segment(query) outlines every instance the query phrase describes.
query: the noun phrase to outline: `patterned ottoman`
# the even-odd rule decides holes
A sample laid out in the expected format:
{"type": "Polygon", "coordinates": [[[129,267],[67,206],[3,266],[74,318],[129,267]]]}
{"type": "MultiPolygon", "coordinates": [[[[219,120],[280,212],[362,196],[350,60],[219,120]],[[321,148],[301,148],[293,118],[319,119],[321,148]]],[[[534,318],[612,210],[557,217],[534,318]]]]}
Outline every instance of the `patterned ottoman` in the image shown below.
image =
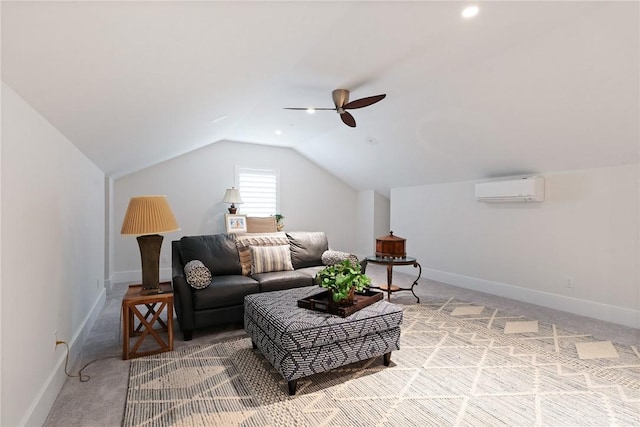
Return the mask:
{"type": "Polygon", "coordinates": [[[297,379],[369,358],[383,356],[384,365],[389,366],[391,351],[399,349],[400,331],[403,315],[402,309],[398,306],[385,301],[380,301],[362,309],[345,318],[338,316],[297,307],[297,300],[322,292],[323,288],[316,286],[307,287],[249,295],[245,297],[244,308],[244,328],[252,339],[254,348],[260,349],[263,354],[288,383],[289,395],[295,394],[297,379]]]}

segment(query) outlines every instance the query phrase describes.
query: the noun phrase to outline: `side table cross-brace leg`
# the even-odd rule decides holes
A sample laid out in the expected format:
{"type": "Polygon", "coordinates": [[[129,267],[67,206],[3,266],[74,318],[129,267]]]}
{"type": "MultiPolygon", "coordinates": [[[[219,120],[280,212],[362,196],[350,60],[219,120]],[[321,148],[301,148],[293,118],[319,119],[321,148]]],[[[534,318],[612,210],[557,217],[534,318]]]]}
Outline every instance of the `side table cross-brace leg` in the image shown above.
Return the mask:
{"type": "Polygon", "coordinates": [[[153,328],[153,324],[157,321],[161,313],[165,308],[167,304],[166,302],[162,302],[160,307],[158,311],[154,314],[150,321],[140,312],[136,306],[132,306],[130,309],[133,314],[139,319],[142,332],[138,340],[134,346],[132,350],[135,354],[137,352],[142,343],[144,339],[147,335],[151,334],[160,347],[164,348],[168,346],[160,336],[157,330],[153,328]]]}
{"type": "MultiPolygon", "coordinates": [[[[155,306],[159,303],[145,303],[147,311],[144,317],[148,320],[150,316],[155,315],[156,313],[155,306]]],[[[130,331],[132,336],[141,334],[145,323],[140,322],[134,330],[130,331]]],[[[160,326],[162,330],[166,330],[167,326],[161,317],[157,317],[156,321],[160,326]]],[[[130,310],[130,324],[132,328],[134,324],[134,314],[132,310],[130,310]]],[[[162,312],[165,307],[164,303],[157,312],[162,312]]],[[[154,324],[154,322],[152,321],[148,323],[154,324]]]]}
{"type": "Polygon", "coordinates": [[[412,264],[414,268],[418,268],[418,274],[416,278],[412,283],[410,288],[403,288],[393,285],[393,264],[387,264],[387,284],[386,288],[388,299],[390,302],[391,293],[394,292],[401,291],[410,290],[413,295],[417,300],[418,304],[420,301],[419,297],[415,293],[413,288],[417,285],[419,280],[421,276],[421,265],[417,262],[415,262],[412,264]]]}
{"type": "Polygon", "coordinates": [[[142,304],[147,307],[147,311],[144,315],[135,304],[127,304],[123,305],[124,332],[123,343],[123,359],[158,353],[162,351],[169,351],[173,350],[172,327],[171,319],[173,315],[172,305],[166,301],[149,304],[142,304]],[[159,348],[155,350],[138,352],[146,336],[152,336],[159,348]],[[134,346],[130,350],[129,341],[130,336],[138,336],[134,346]],[[163,311],[166,311],[168,321],[166,323],[159,317],[163,311]],[[168,341],[163,340],[159,332],[167,331],[168,335],[168,341]],[[140,321],[139,325],[134,328],[134,322],[136,318],[140,321]],[[153,328],[156,323],[160,325],[160,328],[153,328]],[[156,310],[156,304],[160,305],[156,310]]]}

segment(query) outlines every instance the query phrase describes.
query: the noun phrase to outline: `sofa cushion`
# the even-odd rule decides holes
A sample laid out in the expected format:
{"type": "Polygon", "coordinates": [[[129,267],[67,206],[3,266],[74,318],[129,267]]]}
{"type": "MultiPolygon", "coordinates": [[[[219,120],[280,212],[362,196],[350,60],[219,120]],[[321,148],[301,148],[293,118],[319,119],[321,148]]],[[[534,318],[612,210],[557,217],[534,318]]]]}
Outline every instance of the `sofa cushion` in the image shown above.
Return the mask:
{"type": "Polygon", "coordinates": [[[314,280],[316,276],[319,271],[323,270],[326,266],[322,265],[318,266],[308,267],[306,267],[295,270],[295,271],[310,277],[314,280]]]}
{"type": "Polygon", "coordinates": [[[250,246],[251,260],[251,275],[262,273],[278,271],[288,271],[293,270],[289,245],[280,245],[278,246],[267,246],[263,247],[259,246],[250,246]]]}
{"type": "Polygon", "coordinates": [[[313,277],[298,270],[291,271],[286,271],[263,273],[256,274],[251,277],[259,283],[260,292],[264,292],[310,286],[313,285],[313,277]]]}
{"type": "Polygon", "coordinates": [[[285,233],[253,233],[249,234],[236,236],[236,245],[239,258],[242,269],[242,274],[247,275],[251,274],[251,259],[250,246],[265,246],[288,245],[289,241],[285,233]]]}
{"type": "Polygon", "coordinates": [[[211,272],[201,261],[197,260],[192,260],[185,265],[184,269],[185,277],[187,282],[192,288],[197,289],[202,289],[207,287],[211,282],[212,276],[211,272]]]}
{"type": "Polygon", "coordinates": [[[214,284],[204,289],[196,290],[192,291],[194,310],[204,310],[234,306],[243,304],[244,298],[247,295],[259,292],[259,287],[258,282],[249,277],[238,274],[236,275],[216,276],[214,284]]]}
{"type": "Polygon", "coordinates": [[[193,260],[200,260],[211,271],[213,276],[226,275],[241,274],[242,270],[240,264],[234,235],[224,234],[215,234],[213,235],[191,236],[185,236],[180,239],[180,251],[183,263],[187,263],[193,260]]]}
{"type": "Polygon", "coordinates": [[[289,241],[291,252],[291,258],[294,269],[322,265],[322,254],[328,250],[328,243],[327,238],[324,232],[286,232],[289,241]]]}

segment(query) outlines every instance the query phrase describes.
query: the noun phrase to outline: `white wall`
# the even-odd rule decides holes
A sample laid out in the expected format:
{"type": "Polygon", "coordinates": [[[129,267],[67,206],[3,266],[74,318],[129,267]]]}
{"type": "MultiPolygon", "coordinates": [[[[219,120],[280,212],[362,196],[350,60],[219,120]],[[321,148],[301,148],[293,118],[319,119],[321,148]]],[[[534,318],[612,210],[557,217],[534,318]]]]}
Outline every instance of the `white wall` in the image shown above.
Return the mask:
{"type": "Polygon", "coordinates": [[[474,198],[474,182],[460,182],[391,189],[391,222],[395,234],[407,238],[407,254],[417,257],[423,268],[423,276],[439,281],[640,328],[639,295],[640,282],[639,261],[639,164],[623,166],[543,174],[546,186],[546,201],[539,203],[490,204],[477,202],[474,198]],[[566,286],[568,276],[574,279],[572,289],[566,286]]]}
{"type": "Polygon", "coordinates": [[[367,191],[362,191],[358,193],[357,253],[360,256],[368,256],[375,254],[375,238],[389,234],[390,214],[390,200],[384,196],[372,190],[367,191]]]}
{"type": "Polygon", "coordinates": [[[114,199],[114,180],[110,177],[105,177],[105,215],[106,219],[105,224],[105,271],[104,275],[105,281],[105,288],[111,290],[112,283],[111,281],[114,271],[113,261],[114,257],[114,248],[111,243],[111,236],[115,233],[119,232],[120,228],[116,223],[113,213],[114,199]]]}
{"type": "MultiPolygon", "coordinates": [[[[113,283],[140,280],[140,255],[136,240],[133,236],[121,236],[119,232],[129,199],[133,196],[148,194],[166,195],[181,228],[178,232],[164,234],[161,256],[161,276],[164,281],[170,279],[171,252],[170,242],[186,235],[211,234],[225,232],[224,216],[229,205],[221,203],[225,190],[234,185],[235,166],[259,168],[275,168],[280,170],[280,213],[285,216],[285,231],[326,231],[332,249],[348,251],[356,251],[357,191],[309,161],[291,149],[233,142],[219,142],[209,146],[116,180],[114,187],[114,221],[112,238],[114,243],[114,270],[113,283]]],[[[237,212],[242,214],[242,204],[237,212]]]]}
{"type": "Polygon", "coordinates": [[[357,241],[356,254],[361,257],[366,256],[371,254],[371,240],[374,227],[375,216],[374,205],[374,193],[373,189],[368,191],[362,191],[358,192],[358,200],[357,215],[358,219],[357,226],[357,241]]]}
{"type": "Polygon", "coordinates": [[[104,289],[102,282],[104,271],[104,174],[60,133],[7,86],[2,83],[2,215],[1,253],[2,257],[2,368],[2,411],[0,424],[4,426],[42,425],[64,381],[64,345],[54,350],[56,330],[58,340],[67,341],[72,349],[71,363],[77,355],[104,301],[104,289]]]}
{"type": "Polygon", "coordinates": [[[375,254],[375,248],[376,238],[388,235],[391,230],[390,223],[390,199],[375,191],[374,196],[374,212],[375,218],[374,223],[373,234],[370,245],[371,249],[370,254],[375,254]]]}

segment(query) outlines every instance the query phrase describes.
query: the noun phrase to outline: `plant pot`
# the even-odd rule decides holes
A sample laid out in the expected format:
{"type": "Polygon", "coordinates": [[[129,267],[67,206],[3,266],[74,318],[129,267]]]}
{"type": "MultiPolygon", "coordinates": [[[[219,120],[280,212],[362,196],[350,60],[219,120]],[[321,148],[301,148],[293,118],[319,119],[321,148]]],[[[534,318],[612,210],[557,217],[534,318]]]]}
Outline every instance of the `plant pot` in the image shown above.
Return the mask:
{"type": "Polygon", "coordinates": [[[333,298],[333,293],[329,299],[329,303],[335,306],[343,307],[348,306],[350,306],[354,304],[354,295],[355,289],[353,286],[346,298],[335,301],[333,298]]]}

